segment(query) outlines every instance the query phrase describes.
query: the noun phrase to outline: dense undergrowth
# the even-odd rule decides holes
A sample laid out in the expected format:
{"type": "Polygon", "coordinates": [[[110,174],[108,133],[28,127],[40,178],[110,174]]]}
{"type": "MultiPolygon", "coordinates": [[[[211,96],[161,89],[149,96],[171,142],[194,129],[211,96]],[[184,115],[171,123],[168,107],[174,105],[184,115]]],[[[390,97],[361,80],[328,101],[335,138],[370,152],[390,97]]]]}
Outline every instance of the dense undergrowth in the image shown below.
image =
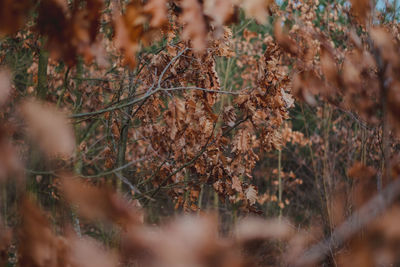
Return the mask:
{"type": "Polygon", "coordinates": [[[400,193],[398,139],[400,117],[400,40],[397,2],[381,4],[366,0],[339,1],[189,0],[108,1],[104,0],[0,0],[0,266],[316,266],[396,266],[399,262],[399,242],[400,238],[398,197],[400,193]]]}

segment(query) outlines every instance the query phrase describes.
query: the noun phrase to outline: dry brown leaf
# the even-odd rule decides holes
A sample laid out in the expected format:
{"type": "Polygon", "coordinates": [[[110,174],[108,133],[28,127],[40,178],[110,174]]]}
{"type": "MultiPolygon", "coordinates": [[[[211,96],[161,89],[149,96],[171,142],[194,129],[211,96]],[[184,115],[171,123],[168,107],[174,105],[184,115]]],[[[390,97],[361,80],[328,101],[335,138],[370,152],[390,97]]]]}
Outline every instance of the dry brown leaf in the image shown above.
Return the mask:
{"type": "Polygon", "coordinates": [[[373,41],[375,46],[380,50],[381,56],[382,56],[384,60],[391,62],[395,65],[398,65],[399,63],[398,55],[395,46],[394,40],[390,33],[385,29],[382,27],[372,27],[370,30],[370,35],[373,41]]]}
{"type": "Polygon", "coordinates": [[[137,224],[142,222],[143,218],[139,210],[126,200],[119,196],[110,189],[102,187],[96,187],[78,180],[78,178],[72,177],[64,177],[62,180],[61,188],[67,200],[71,203],[77,205],[78,213],[82,216],[92,220],[107,220],[118,224],[124,227],[137,224]]]}
{"type": "Polygon", "coordinates": [[[348,171],[348,176],[354,179],[360,180],[365,179],[365,180],[369,180],[374,178],[376,174],[376,170],[373,168],[369,166],[367,166],[360,162],[356,162],[348,171]]]}
{"type": "Polygon", "coordinates": [[[21,0],[17,1],[13,0],[0,0],[0,37],[7,34],[12,34],[19,30],[25,23],[29,13],[34,5],[34,1],[30,0],[21,0]]]}
{"type": "Polygon", "coordinates": [[[153,16],[152,17],[150,21],[150,26],[155,27],[160,27],[167,23],[168,22],[167,15],[168,9],[167,11],[167,6],[168,0],[151,0],[144,6],[144,11],[149,13],[153,16]]]}
{"type": "Polygon", "coordinates": [[[251,146],[250,141],[250,134],[248,130],[246,129],[241,129],[236,136],[233,143],[233,147],[232,152],[241,153],[246,153],[250,150],[251,146]]]}
{"type": "Polygon", "coordinates": [[[293,82],[292,80],[293,88],[292,86],[293,93],[295,96],[306,102],[311,105],[316,105],[317,103],[315,98],[314,95],[318,89],[323,88],[321,87],[323,86],[319,87],[319,82],[315,76],[315,75],[307,73],[303,73],[299,74],[296,73],[293,77],[293,82]]]}
{"type": "Polygon", "coordinates": [[[42,35],[47,37],[46,45],[52,58],[61,58],[70,65],[74,65],[77,59],[77,55],[83,55],[85,59],[91,60],[94,56],[92,53],[91,45],[94,43],[99,32],[101,11],[103,7],[103,0],[87,0],[85,5],[79,5],[75,4],[73,8],[68,8],[66,1],[58,0],[45,0],[40,2],[38,9],[38,16],[35,29],[42,35]]]}
{"type": "Polygon", "coordinates": [[[370,12],[371,7],[370,3],[371,4],[370,0],[350,0],[352,6],[351,7],[357,17],[358,18],[360,23],[366,23],[366,19],[368,16],[370,12]]]}
{"type": "Polygon", "coordinates": [[[272,1],[268,0],[243,0],[241,5],[245,12],[247,16],[255,19],[258,23],[262,24],[266,23],[269,15],[269,6],[271,5],[272,1]]]}
{"type": "Polygon", "coordinates": [[[156,255],[158,256],[158,266],[190,266],[204,266],[200,264],[202,260],[212,256],[214,251],[217,250],[220,245],[217,240],[218,234],[218,224],[216,218],[212,216],[185,216],[175,220],[165,227],[162,232],[159,233],[156,241],[152,246],[156,255]]]}
{"type": "Polygon", "coordinates": [[[126,8],[126,11],[124,15],[116,14],[114,22],[115,28],[115,35],[114,39],[116,47],[121,50],[124,54],[124,59],[132,69],[136,64],[136,54],[139,50],[140,47],[139,42],[143,39],[145,31],[143,25],[146,21],[147,23],[147,18],[144,12],[143,8],[138,0],[134,0],[129,3],[126,8]]]}
{"type": "Polygon", "coordinates": [[[282,26],[282,22],[283,23],[281,19],[279,19],[275,22],[274,27],[274,34],[277,42],[283,49],[292,54],[295,55],[298,53],[298,49],[296,44],[287,34],[283,32],[282,26]]]}
{"type": "Polygon", "coordinates": [[[257,195],[257,191],[254,185],[250,185],[245,191],[246,197],[250,204],[250,205],[254,205],[257,201],[258,197],[257,195]]]}
{"type": "Polygon", "coordinates": [[[41,148],[50,156],[60,156],[66,158],[70,157],[74,154],[75,144],[74,132],[65,115],[52,106],[32,100],[26,100],[19,105],[19,112],[26,122],[28,133],[34,141],[38,142],[41,148]]]}
{"type": "Polygon", "coordinates": [[[24,198],[20,207],[20,211],[22,218],[19,233],[19,238],[21,242],[18,253],[20,266],[57,266],[57,240],[51,231],[50,224],[45,216],[39,208],[37,207],[32,198],[24,198]]]}
{"type": "Polygon", "coordinates": [[[333,85],[338,85],[339,76],[335,60],[330,52],[323,48],[321,50],[321,59],[320,57],[321,63],[321,68],[324,75],[328,82],[332,84],[333,85]]]}
{"type": "Polygon", "coordinates": [[[206,14],[211,16],[217,23],[221,25],[229,21],[234,12],[232,0],[207,0],[205,1],[204,2],[204,6],[205,12],[206,14]]]}
{"type": "Polygon", "coordinates": [[[193,46],[194,51],[198,52],[202,52],[206,49],[207,43],[207,36],[206,25],[204,20],[202,7],[198,0],[182,0],[182,5],[183,13],[180,18],[181,22],[184,26],[183,32],[182,33],[182,37],[184,40],[191,41],[193,46]]]}
{"type": "Polygon", "coordinates": [[[281,91],[282,99],[284,102],[287,109],[288,109],[294,106],[294,99],[292,95],[288,93],[287,94],[283,88],[281,88],[281,91]]]}
{"type": "Polygon", "coordinates": [[[233,176],[232,181],[232,188],[236,190],[236,191],[241,193],[242,191],[242,184],[240,180],[237,176],[233,176]]]}
{"type": "Polygon", "coordinates": [[[233,106],[226,106],[224,109],[223,117],[225,122],[229,127],[233,127],[235,124],[236,120],[236,116],[235,109],[234,110],[233,106]]]}
{"type": "Polygon", "coordinates": [[[361,67],[354,58],[354,56],[350,55],[345,59],[345,60],[343,64],[343,71],[342,78],[344,83],[349,86],[359,84],[361,81],[361,67]]]}

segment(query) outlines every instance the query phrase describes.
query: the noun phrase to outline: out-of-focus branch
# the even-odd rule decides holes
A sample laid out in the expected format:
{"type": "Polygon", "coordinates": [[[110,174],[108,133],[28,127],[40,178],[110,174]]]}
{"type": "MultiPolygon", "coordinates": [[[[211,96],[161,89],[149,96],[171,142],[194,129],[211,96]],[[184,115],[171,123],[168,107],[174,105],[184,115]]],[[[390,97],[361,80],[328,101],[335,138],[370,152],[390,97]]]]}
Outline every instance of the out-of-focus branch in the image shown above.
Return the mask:
{"type": "Polygon", "coordinates": [[[397,198],[400,194],[400,177],[397,177],[392,183],[388,185],[356,212],[351,215],[345,222],[335,229],[329,239],[324,240],[313,246],[300,257],[299,257],[295,263],[291,263],[291,266],[301,267],[302,266],[312,266],[328,255],[331,251],[339,248],[349,239],[375,219],[379,215],[383,213],[397,198]]]}

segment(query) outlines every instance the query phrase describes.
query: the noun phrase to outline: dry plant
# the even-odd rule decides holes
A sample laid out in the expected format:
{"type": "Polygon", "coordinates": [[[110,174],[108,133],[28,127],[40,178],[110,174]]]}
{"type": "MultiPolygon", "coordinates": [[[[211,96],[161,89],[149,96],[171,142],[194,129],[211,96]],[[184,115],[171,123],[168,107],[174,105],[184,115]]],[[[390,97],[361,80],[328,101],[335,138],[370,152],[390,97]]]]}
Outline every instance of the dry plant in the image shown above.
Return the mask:
{"type": "Polygon", "coordinates": [[[277,2],[265,0],[135,0],[128,1],[88,0],[0,0],[0,186],[1,190],[0,245],[0,264],[8,266],[257,266],[394,266],[399,263],[399,220],[400,171],[398,157],[400,116],[400,36],[396,1],[380,10],[369,0],[337,1],[318,0],[277,2]]]}

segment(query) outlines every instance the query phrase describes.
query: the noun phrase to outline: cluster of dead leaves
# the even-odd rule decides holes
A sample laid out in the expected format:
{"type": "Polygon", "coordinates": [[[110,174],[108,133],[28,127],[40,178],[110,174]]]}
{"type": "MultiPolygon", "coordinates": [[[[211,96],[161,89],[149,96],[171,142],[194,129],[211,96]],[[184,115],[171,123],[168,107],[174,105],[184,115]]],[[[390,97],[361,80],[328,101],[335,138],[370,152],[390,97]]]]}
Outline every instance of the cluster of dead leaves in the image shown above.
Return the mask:
{"type": "MultiPolygon", "coordinates": [[[[169,192],[177,200],[177,207],[183,206],[195,211],[200,190],[198,183],[210,183],[223,201],[228,195],[231,202],[243,202],[243,209],[252,209],[257,201],[257,188],[247,183],[259,158],[259,153],[280,148],[283,141],[280,128],[288,117],[288,110],[294,105],[289,80],[289,74],[282,61],[284,51],[272,39],[267,38],[268,46],[264,56],[259,79],[255,78],[254,88],[241,91],[239,96],[234,96],[234,105],[227,105],[223,110],[217,111],[223,97],[218,92],[221,86],[216,67],[214,54],[231,57],[232,53],[227,48],[224,42],[215,41],[212,49],[200,55],[191,50],[187,50],[177,59],[173,58],[183,50],[182,44],[168,49],[170,53],[162,52],[152,58],[152,62],[148,67],[149,71],[143,78],[146,82],[143,86],[143,91],[157,83],[163,88],[171,89],[167,104],[158,97],[151,97],[138,113],[142,125],[132,138],[148,137],[146,141],[139,142],[135,145],[136,157],[140,158],[152,152],[159,160],[153,159],[140,163],[141,168],[155,170],[161,169],[152,181],[154,186],[159,187],[170,185],[176,185],[169,192]],[[193,88],[183,93],[176,93],[173,88],[193,88]],[[193,167],[180,168],[185,162],[189,162],[194,158],[193,167]],[[167,163],[160,168],[161,159],[167,159],[167,163]],[[163,78],[156,74],[165,69],[163,78]],[[189,198],[184,196],[186,191],[190,191],[189,198]],[[163,120],[158,119],[162,114],[163,120]],[[173,164],[178,162],[183,164],[173,164]]],[[[151,173],[147,178],[153,177],[151,173]]],[[[253,73],[258,70],[253,68],[253,73]]]]}
{"type": "Polygon", "coordinates": [[[354,29],[350,27],[346,33],[347,37],[346,44],[348,48],[344,51],[341,47],[334,47],[329,38],[317,30],[304,25],[296,25],[290,30],[290,34],[283,34],[281,28],[282,22],[278,21],[275,25],[275,38],[280,47],[288,52],[287,59],[295,64],[291,84],[294,95],[312,105],[316,104],[316,96],[320,96],[327,101],[343,109],[356,111],[366,121],[376,124],[380,121],[376,111],[388,109],[387,113],[393,129],[398,130],[398,108],[400,104],[398,94],[398,80],[395,74],[399,68],[398,56],[399,46],[396,27],[386,25],[371,27],[360,34],[356,33],[354,29]],[[296,45],[293,44],[296,38],[296,45]]]}
{"type": "MultiPolygon", "coordinates": [[[[183,27],[182,34],[183,39],[190,42],[195,52],[204,52],[208,47],[208,41],[216,37],[220,38],[223,33],[223,26],[237,20],[239,8],[243,8],[247,15],[255,19],[260,23],[265,23],[270,13],[271,7],[275,5],[272,1],[256,0],[242,1],[224,0],[209,0],[205,1],[191,0],[168,1],[164,0],[151,0],[146,2],[139,0],[132,0],[125,6],[112,2],[108,8],[112,9],[112,14],[115,32],[115,46],[124,53],[124,60],[132,67],[136,65],[136,54],[142,45],[148,44],[154,40],[156,36],[160,37],[160,29],[167,35],[173,29],[168,26],[169,22],[177,21],[183,27]]],[[[98,48],[101,40],[100,28],[102,12],[104,7],[104,0],[75,0],[70,3],[64,0],[47,0],[38,2],[38,16],[35,28],[40,35],[47,39],[47,47],[54,58],[61,58],[70,65],[75,64],[78,55],[83,55],[88,63],[99,53],[103,51],[98,48]]],[[[31,13],[35,12],[35,1],[29,0],[16,3],[12,1],[3,0],[0,3],[1,15],[0,35],[12,34],[25,27],[25,23],[29,20],[31,13]]]]}

